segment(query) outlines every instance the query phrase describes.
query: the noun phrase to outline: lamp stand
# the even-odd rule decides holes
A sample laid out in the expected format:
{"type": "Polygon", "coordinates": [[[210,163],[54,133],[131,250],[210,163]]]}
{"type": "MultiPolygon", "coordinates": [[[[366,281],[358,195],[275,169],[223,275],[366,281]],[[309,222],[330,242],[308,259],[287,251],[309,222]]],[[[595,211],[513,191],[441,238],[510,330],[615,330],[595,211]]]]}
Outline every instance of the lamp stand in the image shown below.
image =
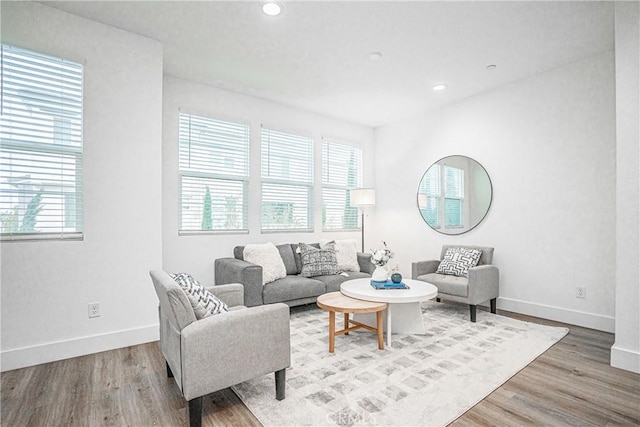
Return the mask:
{"type": "Polygon", "coordinates": [[[361,222],[361,226],[362,250],[363,254],[365,251],[364,247],[364,242],[365,224],[365,218],[364,209],[362,209],[361,218],[362,216],[361,222]]]}

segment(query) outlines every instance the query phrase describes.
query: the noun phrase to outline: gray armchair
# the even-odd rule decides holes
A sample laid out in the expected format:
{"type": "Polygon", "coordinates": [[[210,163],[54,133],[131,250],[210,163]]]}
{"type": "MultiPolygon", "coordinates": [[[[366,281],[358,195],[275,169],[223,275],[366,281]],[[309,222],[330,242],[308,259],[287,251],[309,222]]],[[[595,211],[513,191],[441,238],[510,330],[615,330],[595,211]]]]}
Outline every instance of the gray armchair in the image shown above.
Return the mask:
{"type": "Polygon", "coordinates": [[[290,366],[290,342],[289,309],[285,304],[275,304],[249,308],[243,307],[244,293],[242,285],[234,284],[206,287],[230,307],[231,312],[214,315],[198,320],[186,295],[175,281],[163,270],[151,270],[150,275],[159,299],[160,347],[166,361],[168,376],[174,378],[189,406],[189,420],[191,426],[200,426],[202,413],[202,396],[271,372],[275,372],[276,399],[281,400],[285,398],[285,369],[290,366]]]}
{"type": "Polygon", "coordinates": [[[499,271],[497,267],[492,265],[494,248],[490,247],[458,245],[443,245],[440,260],[432,260],[412,262],[412,279],[421,280],[435,285],[438,289],[437,301],[444,299],[469,304],[471,322],[476,322],[476,308],[478,304],[489,301],[491,313],[496,313],[496,300],[499,294],[499,271]],[[437,274],[437,268],[447,249],[461,247],[481,250],[482,254],[477,266],[470,268],[468,278],[449,275],[437,274]]]}

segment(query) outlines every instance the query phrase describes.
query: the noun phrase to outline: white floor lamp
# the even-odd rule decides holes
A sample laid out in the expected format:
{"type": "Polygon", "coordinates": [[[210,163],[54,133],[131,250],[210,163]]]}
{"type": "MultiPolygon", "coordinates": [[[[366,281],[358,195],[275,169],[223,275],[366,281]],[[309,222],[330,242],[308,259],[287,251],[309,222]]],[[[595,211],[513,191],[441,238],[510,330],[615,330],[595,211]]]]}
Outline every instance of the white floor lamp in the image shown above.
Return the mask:
{"type": "Polygon", "coordinates": [[[351,206],[360,208],[361,212],[362,219],[361,223],[362,239],[362,252],[365,252],[364,246],[365,232],[365,217],[364,213],[365,207],[374,206],[375,204],[375,189],[371,188],[359,188],[350,190],[350,202],[351,206]]]}

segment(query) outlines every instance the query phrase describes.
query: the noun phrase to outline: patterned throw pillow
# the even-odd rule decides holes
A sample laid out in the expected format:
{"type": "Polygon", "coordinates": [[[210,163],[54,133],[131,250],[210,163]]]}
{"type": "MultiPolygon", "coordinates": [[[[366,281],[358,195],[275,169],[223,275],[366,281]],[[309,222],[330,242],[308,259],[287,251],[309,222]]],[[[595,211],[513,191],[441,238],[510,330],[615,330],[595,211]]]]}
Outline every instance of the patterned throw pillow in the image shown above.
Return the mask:
{"type": "Polygon", "coordinates": [[[480,250],[467,248],[449,248],[445,253],[443,260],[440,263],[437,269],[436,273],[448,275],[452,275],[462,277],[468,277],[468,271],[470,267],[475,267],[478,263],[482,253],[480,250]]]}
{"type": "Polygon", "coordinates": [[[334,243],[329,243],[321,249],[319,249],[301,242],[299,247],[302,265],[302,269],[300,275],[304,277],[312,277],[316,276],[338,274],[338,268],[334,243]]]}
{"type": "Polygon", "coordinates": [[[187,273],[169,274],[180,286],[187,296],[194,311],[195,315],[198,320],[217,314],[230,311],[228,307],[225,303],[203,287],[197,280],[187,273]]]}

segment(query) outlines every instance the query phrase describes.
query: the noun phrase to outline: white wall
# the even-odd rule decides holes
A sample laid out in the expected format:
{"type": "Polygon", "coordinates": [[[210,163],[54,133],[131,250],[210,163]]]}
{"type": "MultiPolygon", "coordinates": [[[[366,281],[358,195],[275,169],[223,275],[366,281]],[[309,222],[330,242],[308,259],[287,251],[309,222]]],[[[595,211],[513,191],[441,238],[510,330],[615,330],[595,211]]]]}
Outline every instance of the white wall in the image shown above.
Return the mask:
{"type": "Polygon", "coordinates": [[[147,271],[162,260],[161,218],[162,46],[157,42],[67,14],[34,2],[2,2],[2,42],[73,60],[85,64],[84,101],[84,241],[4,242],[1,247],[2,353],[2,371],[157,339],[157,300],[147,271]],[[100,302],[102,316],[89,320],[87,305],[91,302],[100,302]]]}
{"type": "Polygon", "coordinates": [[[373,129],[308,112],[281,104],[171,77],[164,77],[163,112],[163,268],[170,272],[184,271],[192,274],[204,283],[214,284],[214,260],[223,257],[232,257],[233,246],[270,241],[276,243],[317,242],[319,238],[354,238],[360,241],[360,232],[321,233],[321,170],[320,165],[322,137],[330,137],[360,145],[363,149],[364,185],[373,185],[373,129]],[[225,120],[246,123],[251,126],[249,204],[249,233],[239,234],[178,235],[178,212],[179,190],[178,161],[178,115],[179,111],[225,120]],[[261,124],[273,129],[312,137],[314,141],[315,168],[314,213],[315,231],[311,233],[260,233],[260,130],[261,124]]]}
{"type": "Polygon", "coordinates": [[[639,215],[640,203],[640,131],[639,126],[640,108],[640,8],[637,2],[617,2],[615,6],[615,39],[617,146],[617,163],[616,186],[617,202],[616,289],[615,310],[616,314],[615,341],[611,354],[611,365],[617,367],[640,373],[640,219],[639,215]]]}
{"type": "Polygon", "coordinates": [[[499,308],[609,331],[614,329],[615,253],[615,115],[614,60],[611,52],[538,75],[467,99],[454,105],[376,130],[376,185],[378,199],[372,227],[377,240],[386,240],[395,254],[403,274],[411,275],[410,261],[438,258],[443,243],[463,243],[496,247],[494,260],[501,272],[499,308]],[[445,156],[454,154],[470,156],[485,166],[493,185],[493,203],[485,220],[471,232],[457,236],[446,236],[433,231],[422,221],[416,206],[416,189],[423,173],[432,163],[445,156]],[[587,286],[587,299],[576,299],[576,286],[587,286]]]}

